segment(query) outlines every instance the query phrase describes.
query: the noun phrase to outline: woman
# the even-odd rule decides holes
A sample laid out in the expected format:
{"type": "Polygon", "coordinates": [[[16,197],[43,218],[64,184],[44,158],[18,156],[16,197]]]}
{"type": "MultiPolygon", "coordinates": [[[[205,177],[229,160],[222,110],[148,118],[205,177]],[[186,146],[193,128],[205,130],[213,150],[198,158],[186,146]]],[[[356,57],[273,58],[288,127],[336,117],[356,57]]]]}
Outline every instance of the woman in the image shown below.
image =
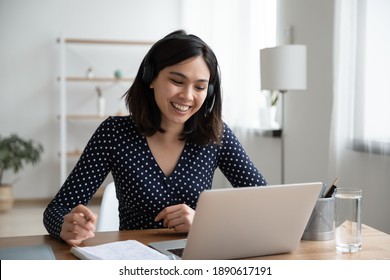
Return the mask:
{"type": "Polygon", "coordinates": [[[229,127],[223,123],[221,116],[222,104],[218,63],[212,49],[199,38],[193,35],[188,35],[183,31],[177,31],[168,35],[153,45],[143,60],[133,84],[125,94],[125,100],[131,116],[123,117],[110,117],[101,124],[90,139],[81,157],[62,187],[44,212],[44,225],[51,235],[72,245],[79,245],[83,240],[93,237],[97,217],[85,206],[110,172],[114,179],[119,206],[120,230],[156,228],[167,227],[177,232],[188,232],[191,226],[198,197],[203,190],[211,188],[215,169],[219,168],[234,187],[267,185],[266,181],[253,164],[229,127]]]}

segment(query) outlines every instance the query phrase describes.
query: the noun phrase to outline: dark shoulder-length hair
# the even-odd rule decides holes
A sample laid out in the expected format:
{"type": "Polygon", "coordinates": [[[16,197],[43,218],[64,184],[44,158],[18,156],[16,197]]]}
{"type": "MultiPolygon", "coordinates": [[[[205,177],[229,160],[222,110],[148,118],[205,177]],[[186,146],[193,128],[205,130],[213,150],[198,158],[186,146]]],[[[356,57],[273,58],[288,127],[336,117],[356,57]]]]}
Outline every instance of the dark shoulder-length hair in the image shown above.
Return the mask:
{"type": "Polygon", "coordinates": [[[212,143],[220,144],[221,140],[223,124],[222,119],[222,102],[219,67],[216,56],[210,47],[198,37],[180,30],[171,33],[154,44],[144,58],[133,83],[129,89],[124,95],[126,104],[132,118],[142,135],[147,136],[151,136],[157,132],[165,133],[161,126],[161,113],[155,101],[153,89],[149,88],[152,81],[156,78],[160,71],[169,66],[177,64],[187,59],[198,56],[202,56],[208,67],[210,74],[208,93],[207,97],[201,108],[186,122],[181,135],[181,139],[190,141],[196,144],[202,145],[212,143]]]}

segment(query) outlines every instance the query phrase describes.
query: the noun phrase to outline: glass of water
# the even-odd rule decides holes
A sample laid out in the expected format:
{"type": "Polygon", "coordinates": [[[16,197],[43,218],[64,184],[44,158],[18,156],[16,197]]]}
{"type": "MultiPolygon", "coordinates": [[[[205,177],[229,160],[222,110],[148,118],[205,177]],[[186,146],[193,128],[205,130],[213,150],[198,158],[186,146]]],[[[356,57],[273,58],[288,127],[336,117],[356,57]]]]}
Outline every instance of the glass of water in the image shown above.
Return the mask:
{"type": "Polygon", "coordinates": [[[344,188],[336,188],[334,195],[334,203],[335,211],[334,215],[335,223],[335,239],[336,249],[340,252],[344,253],[353,252],[357,252],[361,250],[361,212],[362,190],[358,189],[344,188]]]}

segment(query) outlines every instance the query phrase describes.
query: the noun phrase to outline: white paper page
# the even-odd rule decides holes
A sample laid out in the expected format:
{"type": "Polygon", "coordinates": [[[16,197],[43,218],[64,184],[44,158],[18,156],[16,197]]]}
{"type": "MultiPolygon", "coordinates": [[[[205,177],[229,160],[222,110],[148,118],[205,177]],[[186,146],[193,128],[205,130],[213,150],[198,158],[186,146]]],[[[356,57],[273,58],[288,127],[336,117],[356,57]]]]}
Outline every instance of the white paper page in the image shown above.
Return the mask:
{"type": "Polygon", "coordinates": [[[125,241],[121,241],[108,243],[100,245],[83,247],[72,247],[71,252],[72,254],[81,259],[100,260],[168,260],[169,257],[139,242],[135,240],[129,240],[125,241]]]}

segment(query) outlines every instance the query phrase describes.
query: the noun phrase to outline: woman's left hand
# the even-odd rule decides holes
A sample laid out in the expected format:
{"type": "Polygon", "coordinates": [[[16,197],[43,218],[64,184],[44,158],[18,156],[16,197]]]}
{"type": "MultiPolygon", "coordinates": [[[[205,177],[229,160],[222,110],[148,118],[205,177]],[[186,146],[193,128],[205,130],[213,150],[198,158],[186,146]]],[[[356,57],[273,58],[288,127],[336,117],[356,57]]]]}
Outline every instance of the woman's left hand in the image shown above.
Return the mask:
{"type": "Polygon", "coordinates": [[[177,232],[188,232],[192,224],[193,219],[195,214],[195,210],[194,210],[185,204],[179,204],[164,208],[156,217],[155,220],[156,222],[162,220],[164,226],[172,229],[177,232]]]}

